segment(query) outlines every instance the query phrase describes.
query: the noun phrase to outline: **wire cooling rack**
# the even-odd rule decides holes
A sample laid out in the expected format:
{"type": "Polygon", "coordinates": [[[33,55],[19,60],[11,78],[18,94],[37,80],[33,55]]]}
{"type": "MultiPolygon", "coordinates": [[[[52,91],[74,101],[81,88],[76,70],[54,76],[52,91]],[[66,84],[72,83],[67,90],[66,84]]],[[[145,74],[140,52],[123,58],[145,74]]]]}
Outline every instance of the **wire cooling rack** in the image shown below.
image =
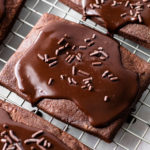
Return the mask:
{"type": "MultiPolygon", "coordinates": [[[[93,150],[150,150],[150,87],[144,92],[142,97],[136,106],[136,110],[130,115],[128,123],[124,123],[124,124],[114,139],[112,143],[108,144],[98,138],[80,130],[64,123],[49,115],[40,110],[35,107],[34,108],[26,101],[16,95],[16,94],[1,86],[0,87],[0,98],[10,103],[13,103],[30,111],[33,111],[37,114],[42,115],[42,117],[58,127],[72,135],[93,150]]],[[[103,28],[90,20],[82,21],[82,15],[71,9],[57,0],[27,0],[22,9],[20,14],[15,23],[11,31],[7,37],[4,41],[0,46],[0,71],[6,63],[10,57],[16,50],[22,41],[31,29],[41,16],[42,14],[47,12],[78,23],[84,24],[101,32],[106,33],[106,29],[103,28]]],[[[126,47],[128,50],[142,58],[148,62],[150,62],[150,51],[140,46],[135,43],[121,37],[117,35],[114,35],[114,38],[118,40],[122,46],[126,47]]]]}

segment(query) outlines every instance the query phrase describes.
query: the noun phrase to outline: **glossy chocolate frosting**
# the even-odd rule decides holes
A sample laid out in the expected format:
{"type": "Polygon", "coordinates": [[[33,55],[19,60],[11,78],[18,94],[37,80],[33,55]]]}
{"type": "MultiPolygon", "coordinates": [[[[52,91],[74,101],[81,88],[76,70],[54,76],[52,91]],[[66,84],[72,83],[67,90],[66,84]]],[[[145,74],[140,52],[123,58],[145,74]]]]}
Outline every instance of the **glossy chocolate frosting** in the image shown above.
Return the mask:
{"type": "Polygon", "coordinates": [[[23,93],[28,95],[30,102],[34,105],[45,98],[58,99],[65,99],[72,100],[89,118],[89,120],[93,126],[103,126],[109,123],[115,119],[130,107],[136,97],[138,90],[138,83],[137,74],[124,68],[121,63],[119,47],[119,43],[109,37],[87,27],[81,25],[61,22],[51,22],[47,25],[40,28],[38,34],[31,33],[33,37],[37,37],[33,44],[29,44],[27,52],[20,58],[15,67],[15,74],[19,88],[23,93]]]}
{"type": "Polygon", "coordinates": [[[148,0],[105,0],[70,0],[74,3],[83,7],[83,13],[84,17],[89,17],[91,16],[100,17],[103,21],[106,27],[109,31],[113,32],[125,25],[129,23],[138,23],[143,24],[149,27],[150,27],[150,1],[148,0]]]}
{"type": "Polygon", "coordinates": [[[4,2],[4,0],[0,0],[0,21],[2,17],[3,17],[5,9],[4,2]]]}
{"type": "Polygon", "coordinates": [[[32,150],[36,149],[41,150],[70,150],[70,148],[69,148],[65,145],[58,139],[54,136],[49,133],[45,132],[41,130],[36,129],[14,121],[12,120],[7,112],[2,109],[0,109],[0,148],[1,150],[5,150],[8,148],[12,148],[13,150],[27,150],[31,149],[32,150]],[[14,149],[13,148],[14,146],[14,149]]]}

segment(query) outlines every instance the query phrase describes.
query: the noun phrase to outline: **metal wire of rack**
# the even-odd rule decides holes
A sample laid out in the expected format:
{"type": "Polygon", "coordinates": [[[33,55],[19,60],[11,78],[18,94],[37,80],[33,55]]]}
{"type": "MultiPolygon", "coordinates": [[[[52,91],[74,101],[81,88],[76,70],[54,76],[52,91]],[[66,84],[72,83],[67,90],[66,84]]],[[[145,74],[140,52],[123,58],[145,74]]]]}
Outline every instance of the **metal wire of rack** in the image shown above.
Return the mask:
{"type": "MultiPolygon", "coordinates": [[[[131,114],[129,123],[125,123],[119,131],[112,143],[108,144],[96,137],[80,130],[76,128],[64,123],[53,117],[47,114],[35,107],[33,107],[26,101],[4,87],[0,86],[0,98],[10,103],[13,103],[30,111],[33,111],[38,114],[41,113],[43,118],[47,120],[59,128],[67,132],[72,135],[93,150],[150,150],[150,85],[148,88],[143,94],[140,100],[136,106],[136,111],[131,114]]],[[[57,0],[27,0],[22,9],[11,31],[7,37],[4,41],[0,46],[0,71],[4,66],[10,57],[16,50],[22,41],[43,13],[50,13],[75,22],[86,25],[99,31],[107,34],[107,30],[90,20],[82,21],[82,15],[71,9],[57,0]]],[[[117,35],[114,35],[114,38],[118,40],[122,46],[126,47],[128,50],[142,58],[148,62],[150,62],[150,50],[146,49],[139,45],[135,43],[117,35]]]]}

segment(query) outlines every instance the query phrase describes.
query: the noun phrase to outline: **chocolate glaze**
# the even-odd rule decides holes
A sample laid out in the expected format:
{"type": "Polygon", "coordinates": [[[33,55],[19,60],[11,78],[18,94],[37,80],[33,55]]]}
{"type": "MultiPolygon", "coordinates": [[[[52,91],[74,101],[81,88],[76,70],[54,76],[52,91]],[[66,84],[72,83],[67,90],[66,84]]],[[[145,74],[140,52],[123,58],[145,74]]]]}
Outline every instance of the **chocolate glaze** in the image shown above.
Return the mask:
{"type": "Polygon", "coordinates": [[[5,8],[4,4],[4,0],[0,0],[0,20],[1,20],[4,14],[5,8]]]}
{"type": "Polygon", "coordinates": [[[74,3],[78,5],[82,6],[83,10],[83,15],[86,17],[100,17],[103,21],[107,29],[111,32],[115,32],[116,30],[129,23],[140,23],[150,27],[150,2],[143,2],[143,0],[115,0],[117,2],[122,2],[122,4],[117,4],[119,5],[112,6],[113,2],[113,0],[104,0],[104,2],[105,3],[101,4],[100,0],[99,0],[100,4],[100,8],[94,8],[89,5],[92,4],[96,3],[96,1],[94,0],[70,0],[74,3]],[[138,17],[134,17],[136,11],[135,7],[137,6],[133,6],[133,8],[131,8],[130,4],[134,4],[138,2],[139,2],[144,6],[141,6],[142,10],[139,10],[141,18],[142,18],[142,22],[139,21],[138,17]],[[125,5],[127,1],[129,1],[129,3],[126,8],[125,5]],[[125,14],[124,13],[128,14],[123,17],[121,17],[121,14],[125,14]],[[132,10],[133,14],[133,15],[130,14],[130,10],[132,10]],[[149,7],[148,5],[149,3],[149,7]]]}
{"type": "Polygon", "coordinates": [[[19,89],[24,93],[28,95],[30,101],[33,105],[46,98],[57,99],[67,99],[71,100],[76,103],[76,104],[89,118],[89,120],[93,126],[103,126],[109,123],[115,119],[130,107],[137,94],[138,90],[138,80],[136,74],[124,68],[121,64],[120,56],[119,45],[116,41],[109,37],[98,32],[81,25],[75,24],[67,24],[62,22],[56,23],[50,22],[49,24],[39,29],[39,33],[37,34],[32,33],[35,38],[36,35],[37,39],[29,46],[25,55],[20,58],[15,67],[15,74],[17,81],[19,89]],[[39,54],[44,57],[44,54],[48,54],[50,58],[52,57],[56,57],[58,62],[53,67],[49,67],[48,63],[45,62],[37,56],[39,54]],[[108,55],[107,59],[101,60],[99,56],[89,56],[99,47],[103,47],[103,52],[108,55]],[[83,87],[83,79],[87,78],[92,76],[93,80],[89,89],[83,87]],[[82,55],[82,59],[73,58],[71,62],[69,63],[65,61],[66,57],[71,54],[71,56],[76,55],[79,53],[82,55]],[[57,56],[55,55],[57,49],[61,46],[61,47],[67,43],[69,43],[69,47],[65,49],[57,56]],[[90,38],[93,37],[92,42],[93,40],[94,44],[89,44],[92,46],[87,46],[89,43],[84,42],[85,38],[90,38]],[[119,79],[116,81],[111,81],[107,76],[111,74],[119,79]],[[65,32],[69,37],[59,45],[58,42],[63,37],[64,37],[65,32]],[[97,65],[93,65],[93,62],[101,62],[102,64],[97,65]],[[54,80],[49,86],[48,83],[50,78],[54,80]],[[75,82],[71,84],[71,78],[74,78],[75,82]],[[109,70],[108,74],[104,75],[105,70],[109,70]],[[75,65],[75,74],[73,69],[72,69],[75,65]],[[71,47],[76,46],[75,50],[71,47]],[[95,38],[94,33],[96,36],[95,38]]]}
{"type": "MultiPolygon", "coordinates": [[[[14,135],[19,139],[20,139],[20,142],[15,142],[12,138],[10,139],[14,142],[13,143],[9,145],[12,145],[16,143],[20,143],[19,144],[22,149],[23,150],[28,150],[32,147],[36,147],[34,148],[43,150],[37,146],[37,145],[33,143],[29,144],[24,144],[24,142],[26,139],[30,139],[33,134],[38,131],[39,131],[38,129],[30,127],[20,123],[16,122],[12,120],[7,112],[0,108],[0,130],[1,136],[0,138],[1,140],[5,138],[2,134],[3,131],[7,131],[7,132],[6,136],[7,134],[10,138],[11,136],[9,134],[9,130],[12,130],[14,135]],[[5,125],[6,127],[3,126],[5,125]]],[[[46,140],[51,143],[51,144],[50,148],[45,148],[45,150],[67,150],[71,149],[69,148],[65,145],[58,139],[54,136],[49,133],[45,132],[43,134],[36,137],[36,139],[40,139],[40,138],[44,137],[45,139],[46,140]]],[[[4,143],[0,141],[0,149],[2,150],[4,146],[4,143]]]]}

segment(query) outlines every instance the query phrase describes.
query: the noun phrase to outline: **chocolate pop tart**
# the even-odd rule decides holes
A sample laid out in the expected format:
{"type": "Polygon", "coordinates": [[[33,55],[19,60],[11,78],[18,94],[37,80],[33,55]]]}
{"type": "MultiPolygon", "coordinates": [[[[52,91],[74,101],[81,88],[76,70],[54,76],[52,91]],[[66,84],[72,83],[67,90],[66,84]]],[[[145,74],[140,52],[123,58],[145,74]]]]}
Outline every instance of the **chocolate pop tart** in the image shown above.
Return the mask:
{"type": "Polygon", "coordinates": [[[49,14],[44,14],[35,26],[22,43],[14,55],[10,59],[3,69],[0,74],[0,84],[15,92],[20,96],[29,101],[33,105],[35,105],[50,114],[67,123],[98,136],[110,143],[116,133],[143,92],[149,84],[150,80],[150,64],[141,59],[124,48],[115,40],[110,37],[90,28],[63,19],[49,14]]]}
{"type": "Polygon", "coordinates": [[[74,9],[78,12],[83,14],[83,19],[89,18],[98,24],[108,29],[109,33],[116,33],[137,43],[145,47],[150,49],[150,1],[148,0],[59,0],[70,7],[74,9]]]}
{"type": "Polygon", "coordinates": [[[34,114],[15,105],[4,102],[0,100],[0,149],[3,150],[55,150],[90,150],[74,138],[63,131],[62,131],[40,117],[34,114]]]}

